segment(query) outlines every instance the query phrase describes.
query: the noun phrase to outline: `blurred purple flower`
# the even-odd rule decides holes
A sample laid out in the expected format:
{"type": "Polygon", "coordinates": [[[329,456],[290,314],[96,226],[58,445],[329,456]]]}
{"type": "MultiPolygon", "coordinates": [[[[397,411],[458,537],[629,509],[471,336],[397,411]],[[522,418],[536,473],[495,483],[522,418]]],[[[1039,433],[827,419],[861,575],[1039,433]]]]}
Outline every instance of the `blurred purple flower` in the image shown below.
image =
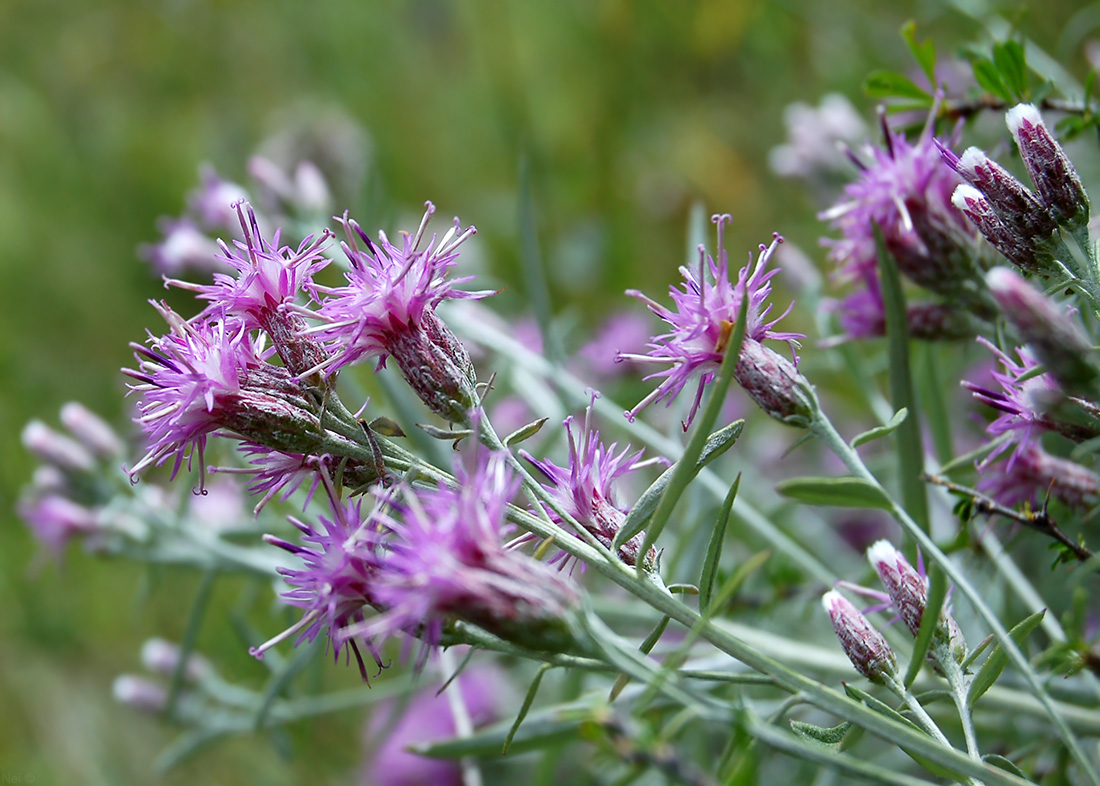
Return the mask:
{"type": "Polygon", "coordinates": [[[987,460],[978,465],[981,476],[976,488],[1003,505],[1012,507],[1027,501],[1034,508],[1041,507],[1048,495],[1075,511],[1085,513],[1100,503],[1100,476],[1076,462],[1050,455],[1035,442],[1029,442],[1018,447],[1010,461],[993,464],[987,460]]]}
{"type": "Polygon", "coordinates": [[[600,379],[608,380],[616,378],[638,367],[623,354],[642,352],[652,333],[649,319],[638,313],[631,311],[613,313],[599,326],[595,338],[580,349],[578,355],[585,363],[589,372],[600,379]]]}

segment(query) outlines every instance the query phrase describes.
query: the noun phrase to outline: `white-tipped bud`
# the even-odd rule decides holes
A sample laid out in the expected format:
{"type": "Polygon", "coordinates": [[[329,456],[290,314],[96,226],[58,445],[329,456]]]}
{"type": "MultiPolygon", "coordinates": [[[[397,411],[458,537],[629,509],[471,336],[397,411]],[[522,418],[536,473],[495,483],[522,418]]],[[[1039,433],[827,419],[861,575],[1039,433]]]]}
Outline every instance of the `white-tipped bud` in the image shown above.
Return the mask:
{"type": "Polygon", "coordinates": [[[867,557],[907,628],[916,636],[919,629],[923,612],[927,604],[927,580],[918,573],[898,550],[888,540],[878,540],[867,551],[867,557]]]}
{"type": "Polygon", "coordinates": [[[91,472],[95,467],[95,459],[87,449],[75,441],[53,430],[40,421],[32,420],[23,428],[22,441],[26,449],[46,464],[52,465],[66,472],[91,472]]]}
{"type": "Polygon", "coordinates": [[[1086,226],[1089,215],[1089,201],[1076,170],[1060,146],[1047,129],[1038,110],[1032,104],[1019,104],[1006,114],[1006,125],[1013,136],[1020,151],[1022,159],[1035,186],[1040,200],[1058,221],[1072,231],[1086,226]]]}
{"type": "Polygon", "coordinates": [[[115,679],[112,688],[112,693],[115,700],[120,703],[143,712],[158,714],[166,710],[168,699],[167,690],[157,682],[139,676],[129,675],[121,675],[115,679]]]}
{"type": "Polygon", "coordinates": [[[822,598],[822,604],[829,615],[836,633],[847,656],[858,671],[872,681],[882,682],[897,675],[897,662],[895,654],[880,632],[876,630],[859,610],[839,593],[834,590],[826,593],[822,598]]]}
{"type": "MultiPolygon", "coordinates": [[[[180,658],[180,647],[176,644],[160,638],[153,638],[148,640],[143,644],[140,655],[143,665],[150,671],[163,676],[172,676],[178,667],[180,658]]],[[[208,661],[200,655],[193,653],[187,660],[184,670],[184,679],[190,682],[196,682],[209,673],[212,669],[208,661]]]]}
{"type": "Polygon", "coordinates": [[[102,419],[78,402],[68,402],[60,409],[60,420],[73,436],[86,448],[94,454],[102,458],[109,459],[121,455],[123,448],[122,442],[111,427],[102,419]]]}

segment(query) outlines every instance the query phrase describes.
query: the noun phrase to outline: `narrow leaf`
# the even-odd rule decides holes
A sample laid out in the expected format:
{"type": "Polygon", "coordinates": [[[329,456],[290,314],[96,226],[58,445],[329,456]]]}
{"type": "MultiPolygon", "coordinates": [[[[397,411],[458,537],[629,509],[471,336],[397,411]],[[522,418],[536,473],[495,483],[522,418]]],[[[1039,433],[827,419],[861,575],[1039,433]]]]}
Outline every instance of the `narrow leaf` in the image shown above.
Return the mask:
{"type": "Polygon", "coordinates": [[[829,746],[838,746],[852,727],[851,722],[844,722],[835,727],[827,728],[808,723],[795,720],[791,720],[790,725],[793,732],[802,738],[829,746]]]}
{"type": "Polygon", "coordinates": [[[517,444],[537,434],[549,419],[548,417],[543,417],[514,431],[504,438],[503,443],[506,446],[517,444]]]}
{"type": "Polygon", "coordinates": [[[712,531],[702,568],[699,586],[699,609],[705,614],[709,609],[714,585],[719,565],[726,532],[731,518],[732,508],[738,492],[742,473],[738,473],[727,494],[712,531]]]}
{"type": "Polygon", "coordinates": [[[932,96],[903,74],[890,71],[880,70],[870,74],[864,83],[863,90],[869,97],[878,99],[897,98],[919,99],[931,104],[932,96]]]}
{"type": "Polygon", "coordinates": [[[901,34],[914,58],[931,85],[935,86],[936,82],[935,70],[936,56],[934,45],[930,39],[920,43],[916,42],[916,23],[911,19],[901,27],[901,34]]]}
{"type": "MultiPolygon", "coordinates": [[[[644,492],[627,515],[615,539],[614,548],[627,541],[643,529],[656,510],[666,489],[672,480],[677,464],[663,472],[644,492]]],[[[687,478],[688,483],[711,461],[721,455],[732,446],[743,430],[744,419],[735,422],[715,432],[709,436],[695,465],[695,471],[687,478]]]]}
{"type": "Polygon", "coordinates": [[[976,81],[983,89],[997,97],[1011,103],[1013,99],[1011,94],[1004,83],[996,66],[991,60],[981,55],[971,57],[971,66],[976,81]]]}
{"type": "Polygon", "coordinates": [[[882,287],[890,365],[890,386],[892,405],[898,409],[906,408],[910,414],[898,428],[896,438],[901,496],[904,508],[926,533],[929,529],[928,509],[926,489],[921,477],[923,470],[923,443],[911,378],[906,304],[896,263],[892,255],[888,250],[880,227],[875,223],[873,229],[882,287]]]}
{"type": "Polygon", "coordinates": [[[850,444],[854,448],[893,433],[904,421],[908,414],[908,408],[902,407],[893,416],[888,423],[871,429],[860,434],[853,438],[850,444]]]}
{"type": "MultiPolygon", "coordinates": [[[[1007,665],[1009,659],[1002,646],[998,644],[988,656],[975,676],[970,687],[968,699],[968,705],[973,706],[977,701],[996,681],[1007,665]]],[[[1010,638],[1019,646],[1034,629],[1038,626],[1045,614],[1045,609],[1034,613],[1023,620],[1009,631],[1010,638]]]]}
{"type": "Polygon", "coordinates": [[[475,432],[470,429],[460,429],[442,428],[429,424],[416,423],[417,427],[429,436],[435,439],[446,441],[451,441],[465,438],[472,437],[475,432]]]}
{"type": "Polygon", "coordinates": [[[1027,78],[1027,69],[1023,47],[1017,41],[1010,40],[993,45],[993,61],[1002,80],[1006,87],[1016,99],[1023,98],[1026,90],[1027,78]]]}
{"type": "Polygon", "coordinates": [[[369,428],[374,432],[383,436],[390,437],[405,437],[405,433],[398,423],[392,419],[384,416],[379,416],[370,421],[369,428]]]}
{"type": "Polygon", "coordinates": [[[1027,775],[1017,766],[1011,761],[1002,755],[994,754],[987,754],[982,756],[982,760],[986,763],[1011,773],[1020,777],[1026,779],[1027,775]]]}
{"type": "Polygon", "coordinates": [[[914,645],[914,649],[904,679],[905,687],[911,687],[926,660],[933,636],[940,622],[941,610],[946,599],[947,583],[943,572],[935,564],[928,567],[929,588],[927,601],[914,645]]]}
{"type": "MultiPolygon", "coordinates": [[[[670,617],[664,615],[662,618],[642,643],[638,650],[641,652],[648,655],[664,633],[670,621],[670,617]]],[[[629,682],[629,677],[622,673],[617,679],[611,690],[608,700],[610,702],[614,701],[629,682]]]]}
{"type": "Polygon", "coordinates": [[[543,664],[536,673],[523,701],[516,718],[506,736],[501,751],[502,756],[507,754],[518,730],[527,716],[537,694],[543,676],[553,666],[549,664],[543,664]]]}
{"type": "Polygon", "coordinates": [[[816,477],[804,477],[785,480],[776,486],[776,491],[782,495],[812,505],[862,508],[874,508],[887,510],[891,509],[891,500],[879,487],[857,477],[824,478],[816,477]]]}

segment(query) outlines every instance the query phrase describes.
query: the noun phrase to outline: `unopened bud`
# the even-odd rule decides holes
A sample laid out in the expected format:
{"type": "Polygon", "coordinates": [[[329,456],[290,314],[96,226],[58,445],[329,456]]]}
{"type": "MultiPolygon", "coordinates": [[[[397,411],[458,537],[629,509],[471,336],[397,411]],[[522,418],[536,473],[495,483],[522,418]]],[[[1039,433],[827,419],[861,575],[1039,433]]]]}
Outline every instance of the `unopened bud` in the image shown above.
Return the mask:
{"type": "Polygon", "coordinates": [[[897,662],[895,654],[880,632],[876,630],[859,610],[839,593],[834,590],[826,593],[822,598],[822,604],[829,615],[836,634],[848,658],[861,674],[875,682],[884,682],[889,678],[896,678],[897,662]]]}
{"type": "Polygon", "coordinates": [[[69,402],[62,406],[60,413],[60,420],[74,437],[87,449],[101,458],[108,459],[121,455],[123,449],[122,442],[112,428],[102,419],[78,402],[69,402]]]}
{"type": "Polygon", "coordinates": [[[797,370],[792,362],[759,342],[746,337],[743,341],[734,376],[738,383],[768,415],[787,424],[806,427],[813,418],[812,390],[807,380],[797,370]]]}
{"type": "Polygon", "coordinates": [[[1089,214],[1089,201],[1076,170],[1060,146],[1046,128],[1039,112],[1033,104],[1019,104],[1006,114],[1006,124],[1015,139],[1028,172],[1035,185],[1040,200],[1058,221],[1072,232],[1087,225],[1089,214]]]}
{"type": "Polygon", "coordinates": [[[1089,391],[1100,373],[1091,359],[1093,352],[1091,343],[1080,328],[1065,311],[1038,291],[1020,276],[1006,268],[995,268],[987,274],[986,281],[1008,321],[1015,327],[1024,343],[1028,344],[1049,371],[1067,391],[1089,391]]]}
{"type": "Polygon", "coordinates": [[[117,702],[143,712],[158,714],[166,709],[168,702],[168,694],[165,687],[154,681],[136,675],[121,675],[115,679],[112,688],[112,694],[117,702]]]}
{"type": "Polygon", "coordinates": [[[451,423],[461,424],[468,420],[470,410],[475,409],[479,404],[476,388],[476,373],[472,362],[464,346],[443,321],[430,311],[424,311],[421,329],[406,329],[392,332],[386,338],[386,350],[397,363],[410,386],[429,408],[451,423]]]}
{"type": "MultiPolygon", "coordinates": [[[[171,677],[179,666],[180,658],[180,648],[177,644],[158,638],[151,638],[144,643],[141,650],[141,661],[146,668],[157,674],[171,677]]],[[[189,682],[196,682],[212,671],[210,663],[200,655],[193,653],[187,659],[183,674],[185,680],[189,682]]]]}
{"type": "Polygon", "coordinates": [[[1043,251],[1037,252],[1034,244],[1028,242],[1026,238],[1010,228],[993,209],[988,199],[976,188],[967,184],[961,184],[956,189],[952,198],[953,203],[978,229],[989,244],[1019,268],[1029,273],[1043,275],[1049,272],[1046,266],[1050,259],[1050,253],[1043,251]]]}
{"type": "Polygon", "coordinates": [[[84,446],[50,428],[40,421],[33,420],[24,427],[22,434],[22,441],[26,449],[46,464],[52,465],[65,472],[91,472],[95,467],[95,459],[84,446]]]}
{"type": "Polygon", "coordinates": [[[992,209],[1008,228],[1026,241],[1034,243],[1046,243],[1057,228],[1056,222],[1032,192],[1014,176],[975,147],[970,147],[958,159],[951,155],[947,160],[964,179],[986,196],[992,209]]]}

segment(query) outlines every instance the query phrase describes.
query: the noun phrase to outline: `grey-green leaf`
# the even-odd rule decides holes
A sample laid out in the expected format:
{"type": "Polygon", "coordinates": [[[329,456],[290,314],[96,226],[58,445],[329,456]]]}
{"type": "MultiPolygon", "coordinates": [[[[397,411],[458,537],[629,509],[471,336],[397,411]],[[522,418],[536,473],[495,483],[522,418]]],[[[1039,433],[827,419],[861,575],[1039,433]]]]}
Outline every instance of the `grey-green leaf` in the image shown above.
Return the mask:
{"type": "Polygon", "coordinates": [[[510,446],[521,442],[537,434],[548,420],[548,417],[543,417],[516,430],[509,434],[503,441],[504,446],[510,446]]]}
{"type": "MultiPolygon", "coordinates": [[[[968,703],[971,707],[996,681],[1008,663],[1008,658],[1002,646],[998,644],[988,656],[975,676],[971,684],[968,699],[968,703]]],[[[1037,627],[1045,615],[1045,609],[1034,613],[1020,622],[1008,632],[1015,644],[1020,645],[1033,630],[1037,627]]]]}
{"type": "Polygon", "coordinates": [[[902,407],[893,416],[888,423],[863,432],[852,439],[851,446],[855,448],[874,440],[890,434],[899,427],[908,415],[908,408],[902,407]]]}
{"type": "Polygon", "coordinates": [[[810,505],[862,508],[871,508],[887,510],[892,509],[892,502],[881,488],[857,477],[826,478],[822,477],[802,477],[785,480],[777,485],[775,490],[782,495],[810,505]]]}

